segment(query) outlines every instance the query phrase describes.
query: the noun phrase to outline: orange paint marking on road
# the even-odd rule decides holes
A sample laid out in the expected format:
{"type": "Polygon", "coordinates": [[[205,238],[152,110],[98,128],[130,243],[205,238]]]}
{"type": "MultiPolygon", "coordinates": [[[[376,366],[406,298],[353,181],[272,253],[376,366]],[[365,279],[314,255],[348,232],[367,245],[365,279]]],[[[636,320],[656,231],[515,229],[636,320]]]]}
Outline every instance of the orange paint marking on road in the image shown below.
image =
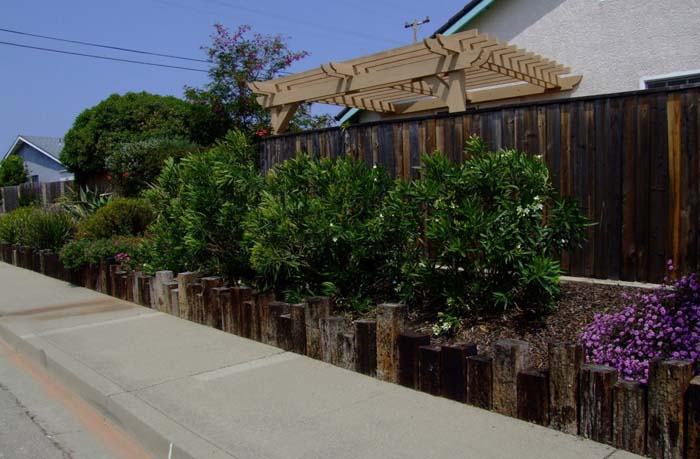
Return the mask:
{"type": "Polygon", "coordinates": [[[38,383],[49,397],[64,406],[86,430],[92,434],[94,438],[113,451],[118,458],[129,459],[144,459],[154,457],[142,448],[132,439],[116,427],[107,422],[103,416],[75,394],[53,379],[41,368],[14,350],[4,341],[0,338],[0,354],[22,371],[38,383]]]}

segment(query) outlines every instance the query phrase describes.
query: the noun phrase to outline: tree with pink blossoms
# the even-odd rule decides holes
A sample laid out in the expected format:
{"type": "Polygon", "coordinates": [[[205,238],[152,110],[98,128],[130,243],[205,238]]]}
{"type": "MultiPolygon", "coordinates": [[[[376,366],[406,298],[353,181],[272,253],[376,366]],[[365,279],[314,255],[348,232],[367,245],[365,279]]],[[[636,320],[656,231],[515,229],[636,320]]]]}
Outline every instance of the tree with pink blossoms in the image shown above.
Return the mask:
{"type": "MultiPolygon", "coordinates": [[[[185,95],[190,101],[211,106],[219,118],[219,122],[225,124],[228,129],[236,129],[260,136],[270,133],[270,112],[258,103],[255,96],[245,83],[249,81],[264,81],[278,77],[294,63],[308,56],[308,51],[292,51],[287,44],[285,37],[278,35],[271,36],[253,32],[250,26],[243,25],[233,32],[221,24],[216,24],[211,45],[202,47],[212,63],[209,73],[210,81],[202,88],[185,87],[185,95]]],[[[308,105],[300,107],[290,125],[290,130],[308,129],[329,126],[330,116],[311,116],[308,105]]]]}

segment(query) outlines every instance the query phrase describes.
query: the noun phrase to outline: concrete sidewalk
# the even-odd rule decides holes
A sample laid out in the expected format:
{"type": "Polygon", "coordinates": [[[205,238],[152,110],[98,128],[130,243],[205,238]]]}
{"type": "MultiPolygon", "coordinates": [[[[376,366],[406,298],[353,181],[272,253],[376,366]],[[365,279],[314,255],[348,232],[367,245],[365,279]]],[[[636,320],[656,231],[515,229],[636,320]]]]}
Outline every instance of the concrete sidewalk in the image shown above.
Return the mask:
{"type": "Polygon", "coordinates": [[[0,262],[0,335],[20,352],[29,355],[159,457],[166,458],[172,441],[174,458],[346,458],[393,457],[528,458],[630,458],[639,457],[606,446],[384,382],[131,304],[0,262]]]}

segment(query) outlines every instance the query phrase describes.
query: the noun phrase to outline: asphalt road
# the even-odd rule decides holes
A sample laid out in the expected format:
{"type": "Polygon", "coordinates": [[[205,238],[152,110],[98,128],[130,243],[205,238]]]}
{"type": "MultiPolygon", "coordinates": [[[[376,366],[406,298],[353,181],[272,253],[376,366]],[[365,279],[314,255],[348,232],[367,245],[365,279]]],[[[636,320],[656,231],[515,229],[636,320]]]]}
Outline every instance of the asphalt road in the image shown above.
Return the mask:
{"type": "Polygon", "coordinates": [[[134,444],[76,396],[54,381],[41,369],[10,349],[4,341],[0,340],[0,459],[108,459],[129,457],[120,446],[120,441],[134,444]]]}

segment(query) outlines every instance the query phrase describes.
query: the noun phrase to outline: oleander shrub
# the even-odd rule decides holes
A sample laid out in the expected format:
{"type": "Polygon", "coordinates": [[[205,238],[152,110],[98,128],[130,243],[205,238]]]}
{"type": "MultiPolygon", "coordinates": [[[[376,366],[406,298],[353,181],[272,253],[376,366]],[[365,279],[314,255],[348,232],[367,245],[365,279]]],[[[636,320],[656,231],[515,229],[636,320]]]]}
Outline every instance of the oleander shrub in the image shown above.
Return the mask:
{"type": "Polygon", "coordinates": [[[245,237],[251,247],[251,263],[262,286],[286,292],[288,300],[293,301],[303,296],[322,293],[334,295],[340,303],[348,303],[357,309],[367,305],[374,296],[387,293],[387,254],[393,243],[372,224],[381,213],[382,199],[392,183],[386,172],[380,168],[370,168],[351,159],[313,159],[306,154],[277,165],[267,176],[259,204],[249,215],[245,224],[245,237]]]}
{"type": "MultiPolygon", "coordinates": [[[[610,365],[618,370],[623,378],[643,382],[647,382],[650,361],[658,358],[688,360],[700,364],[700,274],[692,273],[671,281],[652,291],[625,297],[627,304],[621,311],[607,314],[598,314],[581,335],[581,342],[584,346],[589,360],[598,364],[610,365]]],[[[669,269],[673,271],[673,266],[669,261],[669,269]]]]}
{"type": "Polygon", "coordinates": [[[78,230],[78,237],[88,239],[106,239],[116,236],[142,236],[155,217],[155,211],[146,199],[117,197],[112,199],[81,223],[78,230]]]}
{"type": "Polygon", "coordinates": [[[60,252],[60,259],[67,268],[72,269],[78,269],[88,265],[98,265],[101,259],[115,257],[120,254],[126,254],[132,259],[137,260],[142,258],[144,247],[144,242],[141,238],[135,237],[115,237],[115,238],[91,240],[89,239],[81,239],[70,242],[63,247],[60,252]]]}
{"type": "Polygon", "coordinates": [[[136,196],[154,182],[161,171],[167,159],[172,158],[176,161],[200,149],[198,145],[186,139],[177,137],[171,138],[153,138],[139,141],[118,143],[111,149],[105,161],[107,169],[112,177],[112,182],[123,196],[136,196]]]}
{"type": "Polygon", "coordinates": [[[470,312],[499,313],[511,308],[518,308],[526,312],[542,313],[552,306],[559,291],[559,278],[561,271],[557,258],[560,251],[576,246],[583,240],[587,221],[574,201],[558,195],[553,189],[546,166],[541,158],[512,150],[488,151],[480,139],[472,137],[467,144],[469,158],[462,164],[456,164],[440,153],[424,156],[420,180],[399,184],[388,194],[379,224],[387,226],[401,242],[400,251],[394,257],[401,271],[397,289],[405,301],[432,304],[452,317],[463,317],[470,312]]]}
{"type": "Polygon", "coordinates": [[[176,272],[189,270],[216,273],[232,279],[251,276],[247,251],[243,243],[243,218],[256,205],[262,180],[257,163],[257,151],[243,132],[232,132],[210,149],[203,152],[191,154],[177,163],[171,158],[166,161],[163,169],[152,188],[146,192],[146,196],[159,213],[148,232],[153,244],[150,262],[155,269],[168,269],[176,272]]]}
{"type": "Polygon", "coordinates": [[[0,238],[3,242],[19,244],[42,250],[46,249],[58,250],[74,236],[76,227],[75,221],[72,216],[59,210],[46,210],[35,207],[21,207],[0,218],[0,238]]]}

